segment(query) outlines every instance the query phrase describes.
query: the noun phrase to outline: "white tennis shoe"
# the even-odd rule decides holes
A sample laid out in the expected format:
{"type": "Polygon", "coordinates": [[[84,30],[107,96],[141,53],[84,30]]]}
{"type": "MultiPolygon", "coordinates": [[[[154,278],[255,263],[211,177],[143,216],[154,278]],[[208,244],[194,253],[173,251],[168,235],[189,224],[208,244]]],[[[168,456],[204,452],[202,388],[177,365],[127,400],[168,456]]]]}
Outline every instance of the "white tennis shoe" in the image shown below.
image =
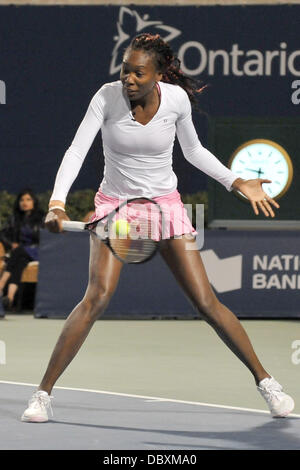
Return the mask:
{"type": "Polygon", "coordinates": [[[283,392],[282,386],[272,377],[270,378],[266,378],[259,382],[259,385],[256,387],[262,396],[266,401],[271,413],[274,418],[284,417],[291,413],[294,408],[294,400],[290,396],[283,392]]]}
{"type": "Polygon", "coordinates": [[[27,422],[35,422],[40,423],[48,421],[48,410],[49,408],[53,417],[53,412],[51,406],[51,402],[52,396],[49,396],[47,392],[41,390],[37,390],[32,396],[28,403],[28,408],[24,412],[21,418],[22,421],[27,422]]]}

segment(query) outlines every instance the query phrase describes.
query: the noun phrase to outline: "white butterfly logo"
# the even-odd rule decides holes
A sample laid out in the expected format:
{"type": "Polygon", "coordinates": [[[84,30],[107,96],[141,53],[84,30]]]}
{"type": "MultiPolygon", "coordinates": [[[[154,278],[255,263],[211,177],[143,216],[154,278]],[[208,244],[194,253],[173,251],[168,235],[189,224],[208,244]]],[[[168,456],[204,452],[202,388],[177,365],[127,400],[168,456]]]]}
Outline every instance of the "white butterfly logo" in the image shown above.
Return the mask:
{"type": "Polygon", "coordinates": [[[109,71],[109,74],[112,75],[119,72],[121,68],[124,50],[129,44],[133,36],[139,33],[144,32],[151,27],[151,31],[156,30],[164,40],[169,42],[183,33],[181,31],[171,26],[164,25],[162,21],[151,21],[148,14],[146,14],[141,17],[136,10],[132,10],[126,7],[121,7],[119,11],[119,18],[117,24],[117,30],[118,34],[113,38],[116,43],[112,53],[112,58],[109,71]]]}

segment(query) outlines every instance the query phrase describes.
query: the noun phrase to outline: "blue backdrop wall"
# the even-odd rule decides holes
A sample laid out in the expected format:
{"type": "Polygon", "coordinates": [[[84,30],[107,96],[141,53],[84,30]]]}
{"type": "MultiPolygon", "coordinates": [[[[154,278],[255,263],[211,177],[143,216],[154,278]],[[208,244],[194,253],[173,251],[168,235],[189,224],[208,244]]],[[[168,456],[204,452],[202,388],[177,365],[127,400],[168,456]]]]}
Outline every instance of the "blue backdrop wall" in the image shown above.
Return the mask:
{"type": "MultiPolygon", "coordinates": [[[[206,231],[204,243],[201,254],[209,280],[218,298],[240,318],[300,318],[300,276],[299,272],[300,262],[300,242],[298,232],[288,231],[206,231]]],[[[37,289],[35,312],[35,317],[66,318],[82,298],[86,290],[88,279],[89,247],[89,238],[86,233],[66,233],[62,235],[53,234],[43,229],[41,236],[39,281],[37,289]]],[[[161,257],[159,254],[148,263],[137,265],[124,265],[116,291],[102,318],[137,318],[141,319],[164,318],[200,318],[185,296],[161,257]]]]}
{"type": "MultiPolygon", "coordinates": [[[[161,34],[179,54],[184,71],[210,85],[200,101],[203,114],[196,113],[193,118],[202,143],[207,144],[208,127],[207,116],[282,116],[298,116],[300,107],[300,52],[299,39],[300,5],[286,5],[268,6],[255,6],[172,7],[106,6],[25,7],[0,6],[0,188],[16,193],[21,187],[31,185],[38,193],[52,188],[57,170],[64,153],[71,141],[93,95],[104,82],[118,80],[122,53],[134,35],[142,31],[149,31],[161,34]]],[[[72,189],[98,188],[103,169],[101,137],[99,133],[72,189]]],[[[206,177],[186,163],[176,143],[174,162],[175,171],[179,174],[179,191],[192,192],[206,188],[206,177]]]]}

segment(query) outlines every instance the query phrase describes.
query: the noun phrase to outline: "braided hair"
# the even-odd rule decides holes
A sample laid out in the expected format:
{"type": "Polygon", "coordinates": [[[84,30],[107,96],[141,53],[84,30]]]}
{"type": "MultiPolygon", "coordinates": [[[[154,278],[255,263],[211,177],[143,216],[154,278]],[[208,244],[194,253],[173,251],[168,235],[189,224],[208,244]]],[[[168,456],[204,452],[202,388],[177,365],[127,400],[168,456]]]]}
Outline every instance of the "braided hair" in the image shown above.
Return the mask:
{"type": "Polygon", "coordinates": [[[149,33],[143,33],[134,37],[129,45],[129,49],[134,50],[142,50],[149,54],[153,54],[159,72],[163,74],[161,81],[181,86],[186,92],[193,107],[197,108],[197,97],[207,85],[201,86],[199,81],[184,74],[180,68],[181,62],[175,54],[169,44],[163,40],[159,34],[154,35],[149,33]]]}

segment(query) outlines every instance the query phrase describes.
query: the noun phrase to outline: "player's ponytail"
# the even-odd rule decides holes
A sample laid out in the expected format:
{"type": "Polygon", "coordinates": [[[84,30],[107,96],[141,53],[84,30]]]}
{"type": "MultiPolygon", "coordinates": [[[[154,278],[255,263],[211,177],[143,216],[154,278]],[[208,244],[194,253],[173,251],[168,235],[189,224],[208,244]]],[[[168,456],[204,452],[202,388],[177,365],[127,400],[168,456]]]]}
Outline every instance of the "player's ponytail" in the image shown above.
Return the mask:
{"type": "Polygon", "coordinates": [[[195,108],[197,105],[197,97],[207,85],[201,85],[199,81],[184,74],[180,68],[181,62],[174,53],[169,44],[162,39],[159,34],[154,35],[149,33],[143,33],[136,36],[131,42],[129,48],[133,50],[143,50],[146,52],[154,54],[157,64],[158,70],[163,74],[162,81],[168,83],[181,86],[187,93],[191,103],[195,108]]]}

